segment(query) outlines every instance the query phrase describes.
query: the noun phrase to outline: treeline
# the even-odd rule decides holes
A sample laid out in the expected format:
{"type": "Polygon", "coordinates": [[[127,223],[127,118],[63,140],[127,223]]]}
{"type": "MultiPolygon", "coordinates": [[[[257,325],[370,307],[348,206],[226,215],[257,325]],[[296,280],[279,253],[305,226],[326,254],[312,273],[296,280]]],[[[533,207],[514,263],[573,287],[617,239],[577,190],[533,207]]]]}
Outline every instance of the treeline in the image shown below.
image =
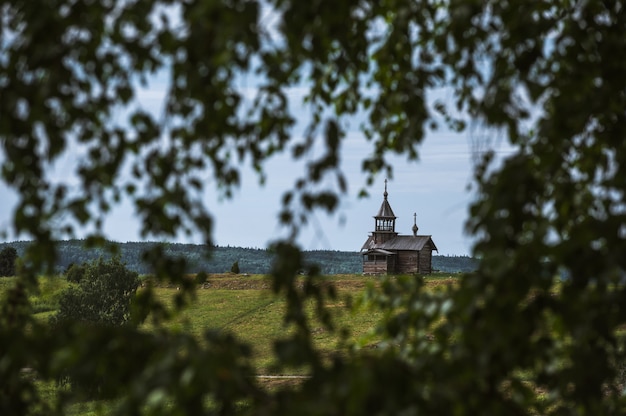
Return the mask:
{"type": "MultiPolygon", "coordinates": [[[[207,273],[221,273],[230,271],[232,264],[237,261],[241,273],[264,274],[270,270],[273,257],[271,250],[265,249],[215,246],[210,248],[205,245],[170,243],[138,242],[129,242],[125,243],[114,243],[117,252],[128,268],[141,274],[148,274],[152,272],[151,266],[143,260],[143,253],[157,245],[161,245],[164,255],[186,259],[188,273],[195,273],[203,271],[207,273]]],[[[359,274],[362,270],[362,256],[357,252],[323,250],[305,251],[306,261],[320,265],[323,274],[359,274]]],[[[86,248],[84,240],[68,240],[57,243],[57,262],[55,266],[56,271],[60,273],[64,271],[72,264],[80,264],[102,257],[106,259],[112,256],[111,252],[104,248],[86,248]]],[[[433,269],[452,273],[473,271],[476,267],[476,260],[467,256],[435,256],[433,258],[433,269]]],[[[5,247],[14,247],[21,257],[29,243],[27,240],[7,243],[0,243],[0,251],[5,247]]]]}

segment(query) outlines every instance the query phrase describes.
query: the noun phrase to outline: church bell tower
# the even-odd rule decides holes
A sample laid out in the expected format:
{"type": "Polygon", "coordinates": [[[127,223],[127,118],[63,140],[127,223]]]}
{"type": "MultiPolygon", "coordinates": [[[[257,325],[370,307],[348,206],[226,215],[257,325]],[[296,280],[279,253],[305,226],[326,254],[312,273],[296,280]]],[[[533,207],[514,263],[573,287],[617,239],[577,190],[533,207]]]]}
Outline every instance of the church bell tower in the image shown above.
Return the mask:
{"type": "Polygon", "coordinates": [[[395,230],[395,225],[396,217],[388,201],[387,182],[385,178],[385,190],[383,195],[384,197],[382,204],[375,218],[375,231],[371,234],[374,240],[374,244],[381,244],[397,236],[398,234],[395,230]]]}

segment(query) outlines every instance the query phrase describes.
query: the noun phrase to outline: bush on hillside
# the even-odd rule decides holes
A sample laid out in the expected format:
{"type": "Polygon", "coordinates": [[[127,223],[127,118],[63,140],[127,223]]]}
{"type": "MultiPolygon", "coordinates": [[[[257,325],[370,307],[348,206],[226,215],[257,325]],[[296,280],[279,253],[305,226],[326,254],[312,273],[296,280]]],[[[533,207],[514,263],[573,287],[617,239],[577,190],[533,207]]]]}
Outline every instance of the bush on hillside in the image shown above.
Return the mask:
{"type": "MultiPolygon", "coordinates": [[[[113,327],[127,325],[130,319],[130,310],[131,302],[140,283],[137,273],[127,269],[125,264],[120,261],[119,256],[106,261],[101,258],[94,262],[72,266],[68,272],[68,280],[74,281],[79,284],[71,286],[62,292],[59,301],[59,312],[50,320],[55,325],[60,325],[77,323],[87,325],[109,326],[113,327]]],[[[106,381],[101,373],[96,369],[87,370],[77,367],[69,366],[58,381],[62,384],[69,384],[74,391],[88,397],[96,397],[102,395],[102,387],[106,381]]]]}
{"type": "Polygon", "coordinates": [[[197,272],[195,279],[196,283],[198,284],[202,284],[206,282],[208,278],[208,274],[206,272],[202,271],[198,273],[197,272]]]}
{"type": "Polygon", "coordinates": [[[80,283],[75,287],[71,287],[64,291],[59,302],[60,306],[59,313],[52,319],[56,322],[63,321],[78,321],[91,324],[100,324],[118,326],[126,324],[130,317],[130,303],[140,283],[136,272],[128,270],[118,257],[105,261],[101,258],[93,262],[78,266],[73,266],[68,273],[68,279],[80,283]]]}
{"type": "Polygon", "coordinates": [[[66,272],[66,277],[67,281],[75,283],[80,283],[83,279],[86,272],[87,266],[84,262],[83,264],[71,264],[68,268],[66,272]]]}

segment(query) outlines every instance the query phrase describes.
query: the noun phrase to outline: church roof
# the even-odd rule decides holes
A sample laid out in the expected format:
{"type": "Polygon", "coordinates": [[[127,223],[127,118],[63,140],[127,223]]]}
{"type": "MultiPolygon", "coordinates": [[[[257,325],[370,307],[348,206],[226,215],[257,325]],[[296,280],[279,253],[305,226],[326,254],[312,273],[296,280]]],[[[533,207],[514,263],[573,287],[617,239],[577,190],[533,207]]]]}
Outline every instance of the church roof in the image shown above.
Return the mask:
{"type": "Polygon", "coordinates": [[[375,218],[388,218],[395,219],[397,218],[394,213],[388,201],[387,182],[386,178],[385,180],[385,186],[384,195],[383,193],[384,198],[380,208],[377,215],[376,214],[375,218]]]}
{"type": "Polygon", "coordinates": [[[428,235],[416,236],[406,236],[397,236],[383,243],[375,244],[372,235],[368,238],[362,247],[361,251],[379,250],[396,251],[420,251],[429,242],[433,250],[438,251],[438,250],[432,239],[432,236],[428,235]]]}
{"type": "Polygon", "coordinates": [[[386,198],[385,198],[375,218],[391,218],[395,219],[396,217],[391,207],[386,198]]]}

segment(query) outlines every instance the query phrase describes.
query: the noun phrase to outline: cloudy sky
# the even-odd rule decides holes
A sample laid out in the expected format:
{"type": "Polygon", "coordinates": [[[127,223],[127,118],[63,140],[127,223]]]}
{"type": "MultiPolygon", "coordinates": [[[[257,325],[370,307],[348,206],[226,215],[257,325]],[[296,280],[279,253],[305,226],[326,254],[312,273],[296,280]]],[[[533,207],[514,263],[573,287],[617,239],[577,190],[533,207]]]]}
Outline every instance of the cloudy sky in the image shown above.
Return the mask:
{"type": "MultiPolygon", "coordinates": [[[[396,230],[402,234],[411,234],[413,214],[417,212],[417,224],[421,235],[431,235],[441,255],[471,255],[471,238],[463,232],[469,204],[473,197],[470,184],[477,144],[494,148],[502,158],[511,150],[497,140],[486,140],[484,132],[471,131],[460,134],[442,130],[427,136],[420,148],[419,161],[408,161],[406,157],[395,156],[389,158],[395,167],[394,176],[388,182],[389,201],[397,217],[396,230]]],[[[232,200],[220,200],[214,188],[208,185],[205,201],[215,219],[214,240],[218,245],[262,248],[285,234],[278,224],[278,213],[283,192],[292,188],[296,178],[302,176],[303,164],[294,164],[287,154],[273,158],[266,166],[268,181],[260,188],[256,175],[249,168],[243,167],[242,186],[236,191],[232,200]]],[[[348,180],[349,191],[336,213],[330,216],[322,212],[313,216],[308,227],[302,233],[299,242],[304,250],[324,250],[359,251],[374,225],[374,218],[382,202],[385,177],[380,176],[370,189],[368,198],[356,198],[367,177],[361,170],[361,161],[370,153],[369,144],[356,128],[349,132],[343,144],[341,166],[348,180]]],[[[133,210],[129,203],[122,203],[110,216],[105,224],[105,231],[110,239],[121,242],[138,241],[140,227],[133,215],[133,210]]],[[[30,238],[11,234],[11,224],[16,196],[0,182],[0,232],[8,232],[5,241],[30,238]]],[[[167,84],[164,77],[156,77],[147,88],[139,91],[139,102],[150,111],[158,113],[167,84]]],[[[76,161],[75,154],[69,153],[57,163],[55,175],[71,183],[76,161]]],[[[296,106],[292,109],[303,125],[308,115],[305,108],[296,106]]],[[[304,91],[295,88],[290,93],[292,99],[298,103],[304,91]]],[[[199,239],[181,237],[178,242],[200,243],[199,239]]],[[[245,80],[242,88],[250,88],[253,81],[245,80]]]]}
{"type": "MultiPolygon", "coordinates": [[[[394,178],[388,181],[389,201],[397,217],[396,230],[403,234],[410,234],[413,223],[413,213],[417,213],[418,234],[432,235],[441,255],[466,255],[471,253],[471,238],[464,233],[464,223],[467,217],[468,206],[473,197],[470,185],[476,138],[470,133],[458,134],[444,132],[429,135],[420,148],[420,160],[411,162],[404,157],[397,156],[390,158],[395,166],[394,178]]],[[[291,188],[295,177],[300,176],[303,164],[297,165],[285,155],[271,160],[267,166],[268,179],[264,187],[260,187],[256,176],[248,168],[243,168],[242,185],[231,200],[221,200],[213,188],[207,187],[206,203],[215,218],[214,240],[220,246],[263,247],[283,234],[277,222],[282,193],[291,188]]],[[[368,198],[356,198],[366,179],[360,168],[360,162],[368,153],[368,144],[358,131],[349,132],[343,147],[342,168],[348,180],[348,193],[335,214],[317,213],[303,232],[299,241],[303,249],[310,250],[326,249],[357,252],[374,226],[374,218],[382,202],[385,177],[379,177],[372,187],[368,198]]],[[[139,240],[139,227],[129,204],[123,204],[114,211],[104,226],[110,239],[123,242],[139,240]]],[[[29,236],[14,236],[9,232],[15,195],[4,186],[0,184],[0,198],[3,202],[0,211],[0,230],[10,233],[5,240],[26,239],[29,236]]],[[[493,143],[501,156],[510,153],[503,144],[493,143]]],[[[69,181],[73,167],[71,163],[61,163],[69,181]]],[[[192,238],[180,238],[178,242],[200,243],[192,238]]],[[[71,162],[71,155],[66,159],[71,162]]]]}

